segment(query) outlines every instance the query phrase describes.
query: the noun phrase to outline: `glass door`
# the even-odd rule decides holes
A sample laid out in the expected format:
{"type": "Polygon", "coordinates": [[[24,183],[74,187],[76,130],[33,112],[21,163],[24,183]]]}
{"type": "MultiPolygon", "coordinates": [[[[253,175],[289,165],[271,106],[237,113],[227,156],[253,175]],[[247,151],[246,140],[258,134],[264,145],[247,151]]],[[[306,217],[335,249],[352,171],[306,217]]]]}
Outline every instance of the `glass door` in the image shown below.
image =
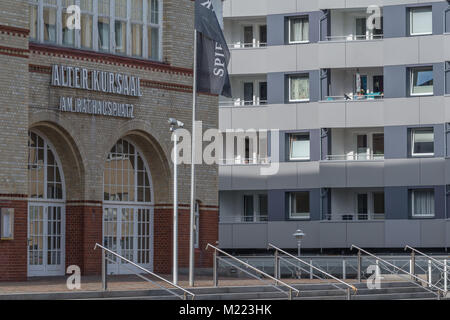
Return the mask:
{"type": "Polygon", "coordinates": [[[366,193],[361,193],[357,195],[357,206],[358,220],[368,220],[368,194],[366,193]]]}
{"type": "Polygon", "coordinates": [[[244,47],[253,47],[253,26],[245,26],[244,29],[244,47]]]}
{"type": "Polygon", "coordinates": [[[28,276],[48,276],[65,275],[65,248],[64,215],[64,205],[30,203],[28,209],[28,276]]]}
{"type": "Polygon", "coordinates": [[[361,135],[357,135],[357,160],[367,160],[368,158],[368,142],[367,135],[365,134],[359,134],[361,135]]]}

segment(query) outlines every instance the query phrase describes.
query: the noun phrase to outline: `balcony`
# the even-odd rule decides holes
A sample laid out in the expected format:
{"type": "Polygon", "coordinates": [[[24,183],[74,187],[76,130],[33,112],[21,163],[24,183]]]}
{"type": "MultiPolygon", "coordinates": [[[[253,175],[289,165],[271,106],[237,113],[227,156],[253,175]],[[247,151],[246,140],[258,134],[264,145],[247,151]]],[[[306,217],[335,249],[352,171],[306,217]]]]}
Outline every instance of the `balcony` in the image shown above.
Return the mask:
{"type": "Polygon", "coordinates": [[[228,18],[224,20],[224,34],[230,49],[262,48],[267,47],[267,25],[266,18],[228,18]]]}
{"type": "Polygon", "coordinates": [[[267,193],[263,191],[260,192],[256,191],[222,191],[219,193],[220,211],[220,223],[260,223],[268,221],[268,200],[267,193]]]}
{"type": "Polygon", "coordinates": [[[368,25],[368,18],[372,15],[367,13],[367,8],[362,8],[360,9],[336,9],[330,10],[324,21],[322,22],[321,26],[325,25],[327,27],[327,31],[323,41],[367,41],[383,39],[383,25],[382,10],[380,13],[380,17],[373,20],[374,23],[368,25]]]}
{"type": "Polygon", "coordinates": [[[384,95],[384,84],[383,67],[377,67],[375,68],[355,68],[333,69],[321,69],[321,81],[322,101],[329,102],[364,101],[371,101],[383,99],[384,95]]]}
{"type": "Polygon", "coordinates": [[[233,96],[231,99],[227,98],[221,96],[219,100],[219,106],[226,107],[247,107],[266,105],[267,103],[267,78],[265,75],[257,76],[250,75],[248,76],[232,76],[230,80],[233,96]]]}
{"type": "Polygon", "coordinates": [[[325,199],[327,199],[327,204],[323,213],[323,219],[330,221],[377,221],[385,219],[385,203],[384,188],[333,188],[331,189],[326,189],[325,195],[325,199]]]}

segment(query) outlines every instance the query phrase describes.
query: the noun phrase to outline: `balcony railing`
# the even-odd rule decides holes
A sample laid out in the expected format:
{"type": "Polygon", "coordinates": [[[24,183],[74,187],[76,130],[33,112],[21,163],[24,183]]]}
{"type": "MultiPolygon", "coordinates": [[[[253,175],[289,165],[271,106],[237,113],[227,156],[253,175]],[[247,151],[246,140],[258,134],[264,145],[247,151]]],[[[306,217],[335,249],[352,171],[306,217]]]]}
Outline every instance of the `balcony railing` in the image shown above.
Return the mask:
{"type": "Polygon", "coordinates": [[[325,220],[334,221],[377,221],[384,220],[385,218],[385,213],[333,213],[331,214],[326,214],[324,217],[325,220]]]}
{"type": "Polygon", "coordinates": [[[353,101],[372,100],[383,99],[384,97],[384,93],[382,92],[373,92],[375,93],[359,94],[345,94],[342,96],[326,96],[324,100],[322,101],[353,101]]]}
{"type": "Polygon", "coordinates": [[[325,160],[328,161],[358,161],[379,160],[384,160],[384,154],[351,154],[347,155],[327,155],[325,160]]]}
{"type": "Polygon", "coordinates": [[[228,47],[231,49],[238,49],[255,48],[265,48],[267,47],[267,43],[265,42],[259,42],[247,43],[238,42],[234,43],[228,44],[228,47]]]}
{"type": "Polygon", "coordinates": [[[328,41],[362,41],[379,40],[384,38],[382,34],[379,34],[375,35],[352,35],[332,36],[327,36],[326,39],[328,41]]]}
{"type": "Polygon", "coordinates": [[[266,214],[262,214],[258,215],[248,216],[243,215],[235,216],[220,216],[220,222],[225,223],[250,223],[267,222],[268,220],[268,215],[266,214]]]}
{"type": "Polygon", "coordinates": [[[267,104],[267,100],[262,100],[258,98],[254,100],[247,100],[241,99],[237,98],[239,99],[235,99],[229,100],[219,101],[219,106],[229,107],[236,106],[238,107],[243,106],[258,106],[265,105],[267,104]]]}
{"type": "Polygon", "coordinates": [[[220,159],[219,162],[220,165],[252,165],[265,164],[269,164],[271,160],[267,157],[260,157],[256,156],[258,157],[248,158],[243,158],[239,157],[226,159],[220,159]]]}

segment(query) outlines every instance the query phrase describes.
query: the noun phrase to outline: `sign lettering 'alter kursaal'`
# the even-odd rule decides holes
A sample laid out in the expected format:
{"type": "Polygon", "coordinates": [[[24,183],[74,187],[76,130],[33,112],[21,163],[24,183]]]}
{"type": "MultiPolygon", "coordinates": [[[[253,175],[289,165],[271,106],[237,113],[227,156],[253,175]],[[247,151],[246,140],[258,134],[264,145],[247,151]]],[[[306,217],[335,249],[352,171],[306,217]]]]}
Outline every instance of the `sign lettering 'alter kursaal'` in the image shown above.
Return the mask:
{"type": "MultiPolygon", "coordinates": [[[[142,97],[140,78],[119,73],[101,71],[69,66],[59,65],[53,65],[51,82],[52,86],[78,89],[134,97],[142,97]]],[[[134,118],[134,104],[119,103],[108,101],[98,100],[87,98],[78,98],[63,96],[60,99],[59,110],[65,112],[86,113],[84,114],[111,116],[125,118],[134,118]]]]}

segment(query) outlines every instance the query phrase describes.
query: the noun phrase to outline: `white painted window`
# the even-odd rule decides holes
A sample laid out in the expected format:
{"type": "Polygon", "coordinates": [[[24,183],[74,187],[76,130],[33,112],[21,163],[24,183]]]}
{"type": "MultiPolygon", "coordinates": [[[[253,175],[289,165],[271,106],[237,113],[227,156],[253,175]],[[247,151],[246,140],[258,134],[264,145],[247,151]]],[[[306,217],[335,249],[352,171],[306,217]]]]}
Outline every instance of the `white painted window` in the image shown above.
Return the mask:
{"type": "Polygon", "coordinates": [[[293,18],[289,18],[289,43],[304,43],[309,41],[309,21],[308,17],[291,17],[293,18]]]}
{"type": "Polygon", "coordinates": [[[410,75],[410,89],[411,87],[410,93],[412,96],[423,95],[433,95],[433,84],[434,80],[433,73],[433,66],[428,66],[426,67],[421,67],[411,68],[410,75]]]}
{"type": "Polygon", "coordinates": [[[410,8],[410,35],[421,35],[432,34],[432,7],[420,7],[416,8],[410,8]]]}
{"type": "Polygon", "coordinates": [[[15,237],[13,235],[14,233],[14,209],[8,208],[1,208],[0,211],[0,240],[11,240],[15,237]]]}
{"type": "Polygon", "coordinates": [[[309,101],[309,76],[304,74],[302,75],[295,75],[289,76],[289,101],[292,102],[304,102],[309,101]]]}
{"type": "Polygon", "coordinates": [[[310,137],[309,133],[298,133],[296,134],[290,134],[289,138],[290,142],[290,150],[289,155],[290,153],[289,159],[292,160],[309,160],[310,158],[310,137]]]}
{"type": "Polygon", "coordinates": [[[433,189],[417,189],[411,191],[411,199],[412,217],[433,217],[435,214],[434,191],[433,189]]]}
{"type": "Polygon", "coordinates": [[[433,128],[415,128],[411,130],[412,142],[412,156],[434,156],[434,132],[433,128]]]}
{"type": "Polygon", "coordinates": [[[155,60],[161,60],[162,18],[162,0],[29,0],[30,14],[29,22],[30,38],[33,41],[86,49],[155,60]],[[72,5],[78,5],[81,11],[80,24],[80,29],[70,29],[67,24],[71,14],[67,13],[67,8],[72,5]]]}
{"type": "Polygon", "coordinates": [[[309,191],[301,191],[299,192],[289,192],[289,215],[291,219],[310,219],[310,208],[309,191]]]}

